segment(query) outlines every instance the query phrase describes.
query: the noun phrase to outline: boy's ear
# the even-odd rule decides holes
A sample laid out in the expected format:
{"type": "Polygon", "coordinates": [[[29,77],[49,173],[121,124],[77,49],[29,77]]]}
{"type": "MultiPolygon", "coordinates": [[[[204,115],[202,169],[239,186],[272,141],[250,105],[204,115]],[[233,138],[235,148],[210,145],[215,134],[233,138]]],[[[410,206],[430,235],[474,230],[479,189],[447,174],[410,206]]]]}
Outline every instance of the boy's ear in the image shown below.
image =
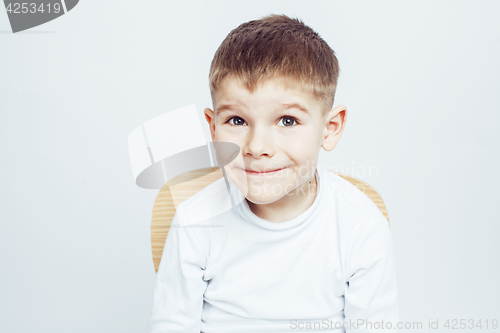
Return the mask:
{"type": "Polygon", "coordinates": [[[330,151],[334,149],[338,143],[345,127],[346,122],[347,110],[346,106],[342,105],[339,105],[327,113],[325,117],[326,124],[325,124],[323,141],[322,146],[326,151],[330,151]]]}
{"type": "Polygon", "coordinates": [[[209,125],[212,141],[216,140],[215,139],[215,116],[214,111],[213,111],[209,108],[205,108],[204,112],[205,116],[205,118],[207,121],[209,125]]]}

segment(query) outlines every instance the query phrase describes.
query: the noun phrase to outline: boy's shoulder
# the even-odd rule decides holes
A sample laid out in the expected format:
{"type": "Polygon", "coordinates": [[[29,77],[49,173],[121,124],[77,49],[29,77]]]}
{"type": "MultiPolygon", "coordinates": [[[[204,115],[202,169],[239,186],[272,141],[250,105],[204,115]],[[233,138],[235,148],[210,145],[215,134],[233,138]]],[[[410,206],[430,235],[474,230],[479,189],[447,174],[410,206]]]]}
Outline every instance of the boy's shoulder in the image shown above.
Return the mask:
{"type": "Polygon", "coordinates": [[[360,189],[367,190],[367,188],[362,186],[359,188],[333,171],[325,168],[322,174],[326,178],[324,183],[326,183],[328,188],[329,199],[334,201],[334,205],[338,221],[340,225],[349,225],[346,227],[352,227],[358,224],[365,224],[375,220],[381,220],[388,224],[387,220],[376,204],[360,189]]]}

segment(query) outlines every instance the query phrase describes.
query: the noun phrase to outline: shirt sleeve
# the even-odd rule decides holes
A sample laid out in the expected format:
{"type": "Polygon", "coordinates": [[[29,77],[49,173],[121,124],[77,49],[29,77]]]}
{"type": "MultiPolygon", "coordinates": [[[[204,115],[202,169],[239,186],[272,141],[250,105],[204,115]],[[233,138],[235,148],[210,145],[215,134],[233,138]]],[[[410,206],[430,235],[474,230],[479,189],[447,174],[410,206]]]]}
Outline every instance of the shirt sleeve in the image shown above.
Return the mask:
{"type": "Polygon", "coordinates": [[[171,225],[165,244],[157,275],[153,297],[153,312],[149,322],[149,333],[200,333],[201,317],[203,306],[203,296],[208,283],[203,279],[206,266],[206,257],[196,237],[193,226],[180,223],[179,218],[184,215],[179,213],[182,206],[179,206],[171,225]]]}
{"type": "Polygon", "coordinates": [[[357,230],[346,261],[346,275],[347,281],[345,293],[345,305],[344,309],[346,333],[353,332],[398,332],[397,325],[399,318],[399,310],[396,275],[391,232],[386,219],[379,218],[362,225],[357,230]]]}

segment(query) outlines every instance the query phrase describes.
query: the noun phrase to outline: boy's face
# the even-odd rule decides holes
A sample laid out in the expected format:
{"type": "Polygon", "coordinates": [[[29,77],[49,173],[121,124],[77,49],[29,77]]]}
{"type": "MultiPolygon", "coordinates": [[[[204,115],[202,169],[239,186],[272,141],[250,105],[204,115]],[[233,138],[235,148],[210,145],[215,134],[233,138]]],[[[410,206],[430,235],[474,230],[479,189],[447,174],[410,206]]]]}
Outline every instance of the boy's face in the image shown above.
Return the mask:
{"type": "MultiPolygon", "coordinates": [[[[266,204],[276,201],[314,177],[320,148],[335,129],[335,124],[330,123],[333,110],[324,117],[320,106],[310,95],[298,90],[286,90],[274,79],[265,81],[252,93],[239,84],[238,79],[226,78],[218,91],[214,95],[214,111],[205,108],[205,115],[210,127],[213,142],[229,142],[237,144],[240,148],[239,156],[224,168],[227,175],[234,184],[239,188],[249,201],[258,204],[266,204]]],[[[332,146],[332,136],[326,150],[332,150],[341,135],[343,126],[339,126],[334,134],[339,137],[332,146]]]]}

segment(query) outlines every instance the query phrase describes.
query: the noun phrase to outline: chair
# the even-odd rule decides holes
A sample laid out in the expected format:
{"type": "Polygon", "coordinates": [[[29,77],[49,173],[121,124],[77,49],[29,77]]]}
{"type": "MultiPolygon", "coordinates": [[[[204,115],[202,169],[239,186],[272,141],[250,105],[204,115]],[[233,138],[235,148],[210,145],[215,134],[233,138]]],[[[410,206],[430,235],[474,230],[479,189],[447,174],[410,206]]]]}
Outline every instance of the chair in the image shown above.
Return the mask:
{"type": "MultiPolygon", "coordinates": [[[[151,238],[153,261],[155,270],[157,273],[160,263],[164,245],[176,210],[170,189],[166,184],[159,192],[155,200],[153,208],[151,230],[151,238]]],[[[184,201],[202,189],[224,176],[219,168],[207,168],[181,174],[168,182],[172,186],[179,184],[185,184],[180,191],[176,189],[176,199],[177,203],[184,201]],[[188,181],[196,179],[193,183],[188,181]]],[[[345,179],[367,195],[377,206],[387,219],[390,226],[387,210],[381,197],[375,190],[375,189],[363,181],[353,177],[328,170],[334,173],[345,179]]]]}

